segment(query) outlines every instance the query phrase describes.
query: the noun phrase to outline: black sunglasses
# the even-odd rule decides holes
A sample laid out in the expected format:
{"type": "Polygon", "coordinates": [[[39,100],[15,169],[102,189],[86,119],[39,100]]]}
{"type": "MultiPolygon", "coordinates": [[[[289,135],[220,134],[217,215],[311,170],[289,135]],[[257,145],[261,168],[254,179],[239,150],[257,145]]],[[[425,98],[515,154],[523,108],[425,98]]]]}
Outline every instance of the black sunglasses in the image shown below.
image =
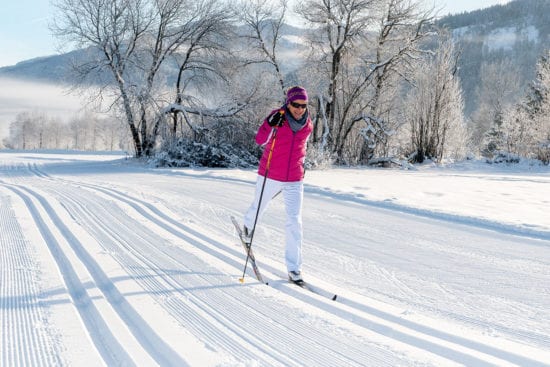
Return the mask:
{"type": "Polygon", "coordinates": [[[290,106],[291,105],[295,108],[300,108],[305,109],[307,108],[307,104],[302,104],[294,102],[290,102],[290,106]]]}

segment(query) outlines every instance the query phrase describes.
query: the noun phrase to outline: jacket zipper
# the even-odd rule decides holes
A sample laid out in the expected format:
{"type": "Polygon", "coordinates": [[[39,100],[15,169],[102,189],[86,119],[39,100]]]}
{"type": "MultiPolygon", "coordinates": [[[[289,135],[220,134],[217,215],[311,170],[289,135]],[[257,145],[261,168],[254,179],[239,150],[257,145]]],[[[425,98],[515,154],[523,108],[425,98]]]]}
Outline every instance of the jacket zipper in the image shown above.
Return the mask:
{"type": "Polygon", "coordinates": [[[289,156],[287,164],[287,170],[286,181],[288,182],[289,179],[290,167],[292,156],[294,143],[295,143],[296,132],[295,132],[291,130],[292,134],[292,139],[290,149],[289,156]]]}

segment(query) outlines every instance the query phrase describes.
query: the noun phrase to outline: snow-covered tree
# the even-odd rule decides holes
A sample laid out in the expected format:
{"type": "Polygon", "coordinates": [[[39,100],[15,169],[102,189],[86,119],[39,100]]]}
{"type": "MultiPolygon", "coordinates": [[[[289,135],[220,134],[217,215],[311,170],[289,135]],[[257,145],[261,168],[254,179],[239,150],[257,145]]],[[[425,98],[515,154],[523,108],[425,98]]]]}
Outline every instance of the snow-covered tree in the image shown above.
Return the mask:
{"type": "Polygon", "coordinates": [[[529,92],[522,103],[517,106],[515,110],[506,116],[503,129],[505,133],[506,149],[508,152],[516,154],[523,157],[539,159],[547,164],[550,163],[550,50],[537,62],[537,73],[535,81],[531,84],[529,92]]]}
{"type": "Polygon", "coordinates": [[[133,139],[136,156],[149,155],[152,151],[158,131],[157,125],[150,122],[158,117],[158,108],[156,104],[155,89],[158,85],[161,68],[174,55],[181,51],[188,52],[196,49],[191,46],[205,29],[199,26],[204,19],[212,17],[212,11],[218,11],[224,4],[223,0],[90,0],[86,1],[74,0],[54,0],[57,13],[53,29],[59,38],[73,45],[90,50],[90,57],[86,63],[77,65],[77,69],[83,79],[89,80],[93,78],[96,83],[101,83],[107,73],[111,77],[103,81],[101,91],[110,90],[120,103],[133,139]]]}
{"type": "Polygon", "coordinates": [[[322,99],[323,106],[317,107],[320,112],[312,140],[325,146],[343,162],[356,163],[361,159],[362,154],[366,160],[371,158],[378,145],[385,144],[385,139],[382,135],[388,131],[388,110],[392,108],[390,101],[397,81],[407,67],[409,62],[421,52],[419,45],[422,39],[429,33],[425,27],[431,18],[429,12],[424,11],[422,2],[407,0],[309,0],[301,3],[300,13],[310,24],[313,30],[309,38],[311,46],[310,66],[318,70],[312,73],[320,82],[316,83],[318,90],[316,94],[322,99]]]}
{"type": "Polygon", "coordinates": [[[15,120],[10,124],[9,131],[9,136],[4,140],[4,144],[9,148],[16,149],[38,149],[49,148],[48,143],[50,139],[48,134],[50,130],[47,128],[48,124],[47,116],[43,112],[37,111],[28,111],[19,113],[15,116],[15,120]]]}
{"type": "Polygon", "coordinates": [[[284,24],[288,7],[288,0],[245,0],[240,3],[241,10],[238,14],[239,18],[246,26],[245,37],[249,42],[251,48],[256,51],[256,55],[252,56],[246,63],[255,64],[268,64],[273,70],[280,86],[281,90],[280,96],[284,99],[287,86],[285,82],[280,59],[278,55],[278,47],[281,41],[282,36],[281,31],[284,24]]]}
{"type": "Polygon", "coordinates": [[[477,91],[478,107],[471,118],[472,146],[481,148],[483,155],[491,155],[493,151],[501,149],[498,145],[502,135],[501,131],[505,113],[517,100],[517,90],[516,86],[520,83],[519,71],[517,65],[509,60],[503,60],[491,63],[484,63],[481,68],[479,84],[477,91]]]}
{"type": "Polygon", "coordinates": [[[175,85],[175,94],[172,107],[163,107],[156,120],[154,129],[155,133],[159,133],[163,119],[163,113],[168,113],[171,121],[171,138],[176,138],[178,125],[182,131],[186,125],[194,134],[200,134],[192,120],[191,115],[203,116],[211,114],[218,115],[224,113],[208,111],[209,106],[198,98],[202,95],[214,97],[212,89],[215,89],[217,80],[227,81],[227,76],[224,71],[232,65],[233,58],[230,54],[229,40],[232,35],[230,28],[230,12],[227,6],[217,1],[204,1],[198,9],[190,14],[187,26],[189,32],[185,36],[185,40],[178,50],[172,55],[177,64],[178,68],[175,85]],[[201,89],[205,89],[208,93],[200,93],[201,89]]]}
{"type": "Polygon", "coordinates": [[[419,65],[414,77],[414,86],[409,92],[405,101],[405,118],[409,125],[410,131],[412,161],[421,163],[426,159],[432,159],[439,162],[445,157],[452,157],[456,158],[464,155],[467,134],[463,116],[463,103],[459,81],[456,75],[457,71],[457,57],[451,40],[442,40],[434,55],[426,59],[424,63],[419,65]]]}

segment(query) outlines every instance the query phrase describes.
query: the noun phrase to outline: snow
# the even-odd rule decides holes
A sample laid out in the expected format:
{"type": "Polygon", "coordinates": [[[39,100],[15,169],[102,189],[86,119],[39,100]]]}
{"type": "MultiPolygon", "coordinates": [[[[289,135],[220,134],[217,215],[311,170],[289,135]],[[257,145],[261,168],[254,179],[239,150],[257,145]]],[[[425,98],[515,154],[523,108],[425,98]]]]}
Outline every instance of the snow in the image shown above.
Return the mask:
{"type": "Polygon", "coordinates": [[[514,44],[522,39],[532,42],[537,42],[539,38],[539,33],[536,27],[531,25],[523,28],[513,27],[506,27],[497,29],[488,34],[485,42],[485,46],[492,51],[500,49],[504,49],[511,50],[514,46],[514,44]]]}
{"type": "Polygon", "coordinates": [[[547,213],[550,196],[550,172],[549,167],[489,165],[473,161],[445,166],[423,165],[416,170],[343,168],[306,172],[304,211],[304,277],[323,294],[317,295],[289,284],[284,280],[283,237],[284,208],[280,199],[275,199],[258,228],[253,246],[260,269],[271,285],[258,284],[249,269],[244,284],[239,284],[245,257],[229,218],[240,218],[251,200],[256,176],[254,170],[222,169],[156,169],[121,155],[93,153],[0,151],[0,365],[57,366],[139,365],[186,366],[550,366],[550,217],[547,213]],[[333,292],[339,294],[336,302],[329,299],[333,292]]]}
{"type": "MultiPolygon", "coordinates": [[[[488,33],[484,40],[484,46],[490,51],[494,51],[502,49],[505,50],[511,50],[517,42],[524,41],[532,42],[536,43],[540,41],[540,37],[538,29],[532,25],[521,27],[514,26],[497,28],[488,33]]],[[[480,31],[476,28],[478,27],[467,26],[454,29],[452,34],[456,38],[462,38],[460,37],[471,38],[478,37],[477,33],[480,31]]]]}
{"type": "Polygon", "coordinates": [[[41,82],[32,82],[25,80],[0,77],[0,113],[0,140],[9,136],[9,125],[16,120],[18,114],[26,112],[39,114],[42,113],[59,121],[64,123],[80,112],[85,104],[82,96],[68,95],[66,90],[63,86],[50,84],[41,82]]]}

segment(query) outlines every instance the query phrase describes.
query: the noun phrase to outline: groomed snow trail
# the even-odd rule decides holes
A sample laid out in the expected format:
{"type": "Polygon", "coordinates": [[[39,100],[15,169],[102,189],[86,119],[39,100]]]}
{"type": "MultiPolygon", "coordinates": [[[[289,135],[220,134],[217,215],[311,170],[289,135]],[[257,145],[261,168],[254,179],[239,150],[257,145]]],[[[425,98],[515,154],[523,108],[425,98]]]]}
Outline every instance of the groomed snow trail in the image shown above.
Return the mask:
{"type": "Polygon", "coordinates": [[[29,155],[22,160],[3,153],[0,160],[1,297],[1,365],[48,365],[275,366],[456,366],[547,366],[550,359],[550,338],[546,324],[524,313],[547,315],[544,299],[537,299],[536,293],[548,291],[549,267],[548,241],[520,238],[341,201],[318,194],[305,193],[304,226],[312,229],[304,246],[307,279],[328,294],[333,292],[339,295],[337,303],[284,282],[280,220],[284,210],[276,202],[260,228],[255,249],[259,265],[270,286],[256,283],[250,271],[243,286],[238,281],[245,259],[228,217],[241,215],[251,198],[253,182],[192,174],[145,169],[122,160],[64,159],[42,162],[40,155],[29,155]],[[511,285],[507,289],[493,290],[483,279],[511,285]],[[483,306],[497,301],[503,305],[488,310],[483,306]],[[522,298],[507,294],[515,290],[523,290],[522,298]],[[517,242],[532,253],[515,250],[517,242]],[[449,266],[457,266],[457,274],[448,274],[449,266]],[[524,325],[507,318],[524,317],[524,325]],[[499,315],[487,313],[501,308],[506,310],[499,315]],[[463,299],[469,287],[472,299],[463,299]],[[494,272],[494,277],[485,279],[486,272],[494,272]]]}

